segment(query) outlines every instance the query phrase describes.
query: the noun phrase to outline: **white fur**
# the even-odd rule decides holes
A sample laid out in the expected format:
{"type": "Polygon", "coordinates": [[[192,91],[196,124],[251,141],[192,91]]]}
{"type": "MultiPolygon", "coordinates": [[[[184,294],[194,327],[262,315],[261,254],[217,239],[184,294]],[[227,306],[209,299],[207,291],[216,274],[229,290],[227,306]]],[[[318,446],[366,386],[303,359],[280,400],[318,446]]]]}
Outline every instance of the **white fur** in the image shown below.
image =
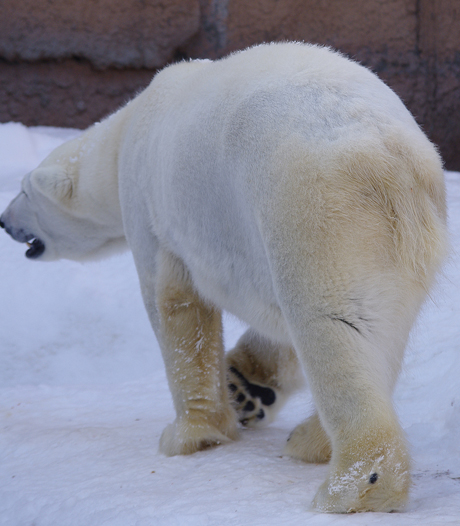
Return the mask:
{"type": "Polygon", "coordinates": [[[149,87],[120,111],[56,151],[24,180],[24,195],[14,202],[1,218],[12,233],[27,228],[47,246],[42,259],[92,257],[127,240],[136,263],[145,304],[162,349],[178,418],[162,437],[162,450],[169,454],[187,453],[236,437],[235,417],[229,406],[224,379],[219,310],[226,309],[247,322],[256,332],[281,349],[292,345],[306,373],[320,417],[297,429],[290,453],[305,458],[328,457],[332,446],[331,473],[313,502],[318,510],[338,512],[399,509],[406,501],[410,481],[409,460],[404,438],[392,408],[391,397],[411,326],[446,251],[445,202],[442,167],[438,155],[396,95],[368,70],[323,47],[285,43],[258,46],[217,61],[185,62],[168,67],[156,76],[149,87]]]}

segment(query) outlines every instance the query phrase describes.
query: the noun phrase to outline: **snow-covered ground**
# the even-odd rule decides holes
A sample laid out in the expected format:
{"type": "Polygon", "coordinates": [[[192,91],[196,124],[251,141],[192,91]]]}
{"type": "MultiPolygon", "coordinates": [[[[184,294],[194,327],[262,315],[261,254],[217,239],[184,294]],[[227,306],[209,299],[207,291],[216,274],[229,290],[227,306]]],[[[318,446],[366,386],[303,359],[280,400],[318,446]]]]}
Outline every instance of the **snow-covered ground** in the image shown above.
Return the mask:
{"type": "MultiPolygon", "coordinates": [[[[173,420],[174,414],[161,357],[142,304],[135,269],[129,253],[96,263],[81,264],[65,261],[47,264],[26,260],[23,247],[0,231],[0,526],[85,526],[228,525],[275,526],[308,524],[317,525],[460,525],[460,255],[455,249],[460,246],[460,173],[446,173],[451,237],[454,250],[439,285],[420,318],[407,353],[405,370],[394,396],[400,417],[412,446],[414,484],[407,512],[394,514],[323,515],[310,512],[308,507],[328,467],[304,464],[282,455],[283,445],[291,429],[306,416],[312,405],[308,390],[294,397],[271,426],[259,431],[243,430],[239,442],[189,456],[168,458],[158,453],[158,440],[165,425],[173,420]]],[[[0,212],[18,192],[21,177],[62,141],[75,135],[77,131],[27,127],[11,123],[0,125],[0,212]]],[[[225,318],[226,346],[231,347],[244,329],[237,320],[225,318]]]]}

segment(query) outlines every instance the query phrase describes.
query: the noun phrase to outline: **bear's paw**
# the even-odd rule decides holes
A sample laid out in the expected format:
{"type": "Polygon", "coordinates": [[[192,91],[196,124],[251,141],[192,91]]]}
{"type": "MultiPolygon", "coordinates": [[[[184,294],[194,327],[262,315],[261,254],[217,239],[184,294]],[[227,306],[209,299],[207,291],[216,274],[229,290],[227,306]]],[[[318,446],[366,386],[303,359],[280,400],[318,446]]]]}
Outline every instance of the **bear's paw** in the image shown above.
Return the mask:
{"type": "Polygon", "coordinates": [[[172,423],[165,428],[160,439],[160,452],[168,456],[182,455],[186,455],[205,450],[238,439],[238,434],[237,425],[233,414],[218,426],[212,424],[203,419],[198,419],[178,418],[172,423]]]}
{"type": "Polygon", "coordinates": [[[373,450],[366,448],[370,444],[359,440],[353,440],[352,448],[345,448],[337,455],[333,455],[331,472],[326,480],[320,487],[313,501],[312,506],[316,511],[332,513],[379,512],[401,511],[407,502],[411,482],[409,457],[403,441],[384,442],[373,450]]]}
{"type": "Polygon", "coordinates": [[[245,427],[262,427],[269,424],[274,419],[280,399],[279,394],[272,388],[256,383],[251,382],[238,370],[232,366],[227,370],[227,375],[230,403],[237,413],[239,422],[245,427]]]}
{"type": "Polygon", "coordinates": [[[285,453],[290,456],[309,463],[326,463],[330,460],[332,451],[329,439],[320,422],[318,414],[315,414],[310,417],[295,428],[290,435],[285,447],[285,453]]]}

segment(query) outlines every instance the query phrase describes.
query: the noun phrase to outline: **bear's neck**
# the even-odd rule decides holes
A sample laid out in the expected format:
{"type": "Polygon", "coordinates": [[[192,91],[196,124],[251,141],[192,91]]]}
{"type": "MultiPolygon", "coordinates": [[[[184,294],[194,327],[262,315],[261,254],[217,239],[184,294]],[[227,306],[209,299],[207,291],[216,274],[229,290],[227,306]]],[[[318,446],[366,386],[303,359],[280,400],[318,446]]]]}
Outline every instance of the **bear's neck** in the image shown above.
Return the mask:
{"type": "Polygon", "coordinates": [[[83,202],[89,200],[97,200],[99,212],[105,223],[111,223],[115,228],[115,223],[119,226],[120,232],[123,232],[123,227],[118,185],[118,161],[121,143],[123,139],[125,122],[129,114],[128,106],[121,109],[103,121],[92,126],[81,136],[80,144],[79,187],[78,192],[83,202]]]}

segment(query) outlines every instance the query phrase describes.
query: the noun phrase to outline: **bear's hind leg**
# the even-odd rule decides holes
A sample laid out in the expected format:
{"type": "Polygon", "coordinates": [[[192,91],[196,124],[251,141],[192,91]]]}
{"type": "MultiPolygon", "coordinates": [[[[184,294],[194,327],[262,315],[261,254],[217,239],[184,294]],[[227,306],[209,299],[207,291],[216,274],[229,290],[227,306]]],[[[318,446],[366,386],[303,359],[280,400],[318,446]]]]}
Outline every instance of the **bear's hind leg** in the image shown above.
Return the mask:
{"type": "MultiPolygon", "coordinates": [[[[330,438],[332,449],[331,465],[329,476],[316,495],[313,504],[316,510],[328,512],[390,511],[401,509],[407,500],[410,483],[410,460],[403,431],[400,427],[391,402],[394,375],[389,371],[397,365],[392,360],[399,361],[400,349],[387,354],[381,345],[397,346],[397,342],[391,338],[374,340],[370,333],[364,334],[364,329],[356,323],[350,324],[346,318],[338,318],[325,315],[308,322],[307,328],[297,341],[322,424],[330,438]]],[[[308,431],[303,437],[309,438],[308,431]]],[[[400,342],[401,348],[406,341],[400,342]]],[[[296,452],[300,449],[297,443],[296,452]]]]}
{"type": "Polygon", "coordinates": [[[187,271],[179,260],[170,254],[162,254],[159,259],[159,273],[157,283],[157,305],[160,323],[159,337],[171,392],[177,415],[176,420],[165,429],[160,440],[160,450],[167,455],[188,454],[230,441],[238,437],[236,415],[229,403],[225,375],[221,312],[200,298],[189,278],[187,271]]]}

